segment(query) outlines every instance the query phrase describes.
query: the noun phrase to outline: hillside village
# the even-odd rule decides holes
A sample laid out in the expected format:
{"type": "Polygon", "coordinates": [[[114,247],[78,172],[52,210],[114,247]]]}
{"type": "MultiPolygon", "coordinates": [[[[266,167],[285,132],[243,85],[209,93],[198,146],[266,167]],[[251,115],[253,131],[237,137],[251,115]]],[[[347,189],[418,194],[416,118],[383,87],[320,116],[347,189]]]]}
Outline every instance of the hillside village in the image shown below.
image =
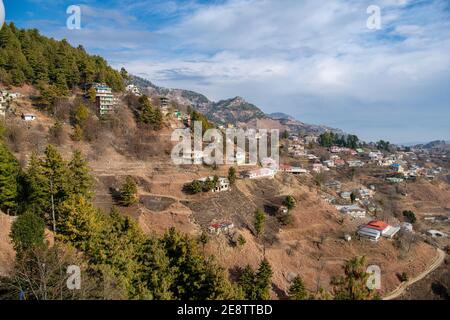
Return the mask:
{"type": "MultiPolygon", "coordinates": [[[[202,242],[204,254],[213,256],[231,279],[236,279],[246,264],[256,269],[263,258],[270,263],[273,273],[269,290],[271,299],[288,299],[291,282],[298,277],[302,278],[308,291],[316,298],[323,290],[331,292],[333,279],[342,273],[342,264],[356,256],[365,256],[369,264],[379,265],[383,271],[382,288],[378,291],[381,297],[386,296],[402,284],[424,272],[450,249],[450,150],[396,146],[383,141],[369,144],[339,130],[314,126],[309,132],[308,126],[287,124],[279,119],[254,118],[247,112],[244,117],[227,118],[228,105],[223,102],[219,121],[215,122],[195,106],[177,98],[172,91],[141,86],[122,70],[125,83],[121,91],[104,81],[87,82],[50,101],[44,101],[46,86],[1,84],[0,115],[5,131],[4,140],[23,171],[28,169],[34,154],[43,154],[48,144],[53,145],[67,163],[75,150],[80,150],[94,179],[92,201],[94,206],[104,212],[117,208],[122,216],[132,219],[146,235],[163,235],[172,227],[194,238],[209,239],[202,242]],[[253,127],[280,130],[280,164],[264,158],[255,165],[246,164],[247,150],[236,150],[236,165],[174,165],[170,157],[172,146],[171,135],[174,129],[189,129],[194,121],[201,121],[204,127],[220,129],[253,127]],[[126,203],[119,197],[126,184],[135,185],[134,200],[126,203]]],[[[0,217],[0,252],[0,275],[7,275],[14,267],[14,250],[6,234],[15,218],[14,210],[3,210],[0,217]]],[[[234,110],[244,103],[251,109],[244,100],[232,100],[234,110]]],[[[47,228],[47,235],[52,234],[50,224],[47,228]]],[[[192,158],[204,156],[192,152],[192,158]]]]}

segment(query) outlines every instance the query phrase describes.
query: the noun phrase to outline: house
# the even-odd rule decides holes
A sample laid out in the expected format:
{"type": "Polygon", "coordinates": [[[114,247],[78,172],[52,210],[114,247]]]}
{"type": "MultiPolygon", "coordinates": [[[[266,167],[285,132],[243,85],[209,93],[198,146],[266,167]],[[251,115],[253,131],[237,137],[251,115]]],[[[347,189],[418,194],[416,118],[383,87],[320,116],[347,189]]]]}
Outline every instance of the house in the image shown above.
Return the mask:
{"type": "Polygon", "coordinates": [[[352,192],[347,192],[347,191],[345,192],[341,192],[340,195],[341,198],[347,200],[351,200],[351,196],[352,192]]]}
{"type": "Polygon", "coordinates": [[[313,164],[312,171],[318,173],[320,173],[326,171],[330,171],[330,169],[329,168],[325,166],[320,163],[315,163],[317,164],[313,164]]]}
{"type": "Polygon", "coordinates": [[[336,206],[335,206],[337,210],[344,214],[347,214],[353,217],[354,218],[365,218],[366,214],[366,210],[362,208],[361,208],[357,205],[346,205],[344,206],[338,205],[336,206]]]}
{"type": "Polygon", "coordinates": [[[371,198],[373,195],[374,191],[366,188],[361,188],[357,190],[357,191],[362,199],[364,199],[371,198]]]}
{"type": "Polygon", "coordinates": [[[263,168],[259,169],[247,171],[243,171],[241,175],[245,178],[253,179],[266,178],[274,178],[276,171],[272,169],[268,168],[263,168]]]}
{"type": "Polygon", "coordinates": [[[387,181],[394,184],[402,183],[404,180],[403,178],[389,177],[385,179],[387,180],[385,181],[387,181]]]}
{"type": "Polygon", "coordinates": [[[409,232],[413,232],[413,226],[412,224],[407,222],[403,222],[401,225],[401,230],[409,232]]]}
{"type": "Polygon", "coordinates": [[[371,151],[370,153],[369,151],[368,157],[371,159],[369,160],[375,161],[382,160],[384,156],[380,151],[375,152],[371,151]]]}
{"type": "Polygon", "coordinates": [[[133,84],[128,84],[130,85],[127,85],[125,89],[126,91],[127,92],[133,94],[137,96],[141,96],[142,94],[140,90],[137,86],[133,84]]]}
{"type": "Polygon", "coordinates": [[[215,223],[210,225],[208,229],[208,231],[212,234],[214,234],[219,235],[219,234],[228,232],[234,228],[234,224],[231,222],[223,222],[221,223],[215,223]]]}
{"type": "Polygon", "coordinates": [[[357,232],[358,235],[363,238],[367,238],[372,241],[377,242],[378,242],[381,236],[381,232],[377,230],[371,228],[365,227],[361,227],[357,232]]]}
{"type": "Polygon", "coordinates": [[[317,136],[312,135],[308,135],[303,138],[306,144],[317,144],[319,140],[319,137],[317,136]]]}
{"type": "Polygon", "coordinates": [[[436,230],[429,230],[428,229],[427,234],[434,238],[441,238],[446,237],[448,236],[444,233],[440,231],[436,230]]]}
{"type": "Polygon", "coordinates": [[[282,163],[279,167],[279,171],[288,173],[297,174],[307,174],[308,172],[309,171],[300,167],[294,167],[289,165],[283,164],[282,163]]]}
{"type": "Polygon", "coordinates": [[[330,160],[325,160],[327,161],[323,161],[323,165],[327,166],[329,168],[334,168],[335,166],[335,165],[334,161],[330,160]]]}
{"type": "Polygon", "coordinates": [[[391,165],[390,166],[391,170],[395,172],[396,173],[403,174],[405,171],[401,164],[395,163],[391,165]]]}
{"type": "MultiPolygon", "coordinates": [[[[230,188],[230,182],[228,179],[228,178],[223,177],[219,177],[215,188],[210,191],[214,193],[228,191],[230,188]]],[[[208,180],[214,180],[214,177],[206,177],[208,178],[199,179],[199,181],[204,182],[208,180]]]]}
{"type": "Polygon", "coordinates": [[[364,227],[373,229],[379,231],[383,237],[391,239],[399,232],[401,228],[399,227],[394,227],[382,221],[378,220],[375,220],[370,222],[364,227]]]}
{"type": "Polygon", "coordinates": [[[170,105],[170,100],[168,98],[164,97],[160,97],[159,100],[160,100],[160,104],[161,108],[168,108],[170,105]]]}
{"type": "Polygon", "coordinates": [[[105,84],[101,83],[102,84],[95,83],[97,84],[93,84],[93,88],[95,89],[96,93],[96,102],[99,114],[101,116],[107,115],[113,111],[117,103],[117,100],[113,94],[111,88],[105,84]]]}
{"type": "Polygon", "coordinates": [[[24,114],[21,115],[23,116],[21,116],[24,121],[32,121],[36,120],[37,117],[34,114],[28,113],[24,114]]]}
{"type": "Polygon", "coordinates": [[[350,168],[362,167],[364,166],[364,162],[363,162],[359,160],[351,160],[347,161],[347,163],[350,168]]]}
{"type": "Polygon", "coordinates": [[[337,190],[340,190],[342,186],[342,183],[340,181],[332,180],[334,181],[330,181],[325,184],[326,187],[337,190]]]}

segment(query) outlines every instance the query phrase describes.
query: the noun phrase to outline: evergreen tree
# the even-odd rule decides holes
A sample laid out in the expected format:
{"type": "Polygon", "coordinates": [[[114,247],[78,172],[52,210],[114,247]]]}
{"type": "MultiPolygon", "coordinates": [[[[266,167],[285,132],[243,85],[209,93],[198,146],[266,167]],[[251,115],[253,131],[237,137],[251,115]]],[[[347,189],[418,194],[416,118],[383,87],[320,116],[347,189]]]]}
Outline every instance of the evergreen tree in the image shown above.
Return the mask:
{"type": "Polygon", "coordinates": [[[246,299],[251,300],[257,300],[256,292],[255,287],[255,278],[256,276],[254,271],[250,265],[247,265],[242,272],[240,277],[239,280],[239,284],[243,291],[246,299]]]}
{"type": "Polygon", "coordinates": [[[0,141],[0,209],[4,210],[5,212],[14,211],[18,208],[19,185],[20,167],[16,159],[10,152],[6,146],[0,141]]]}
{"type": "Polygon", "coordinates": [[[263,232],[265,219],[266,219],[265,214],[261,209],[257,209],[256,213],[255,211],[254,225],[256,233],[257,237],[258,236],[263,232]]]}
{"type": "Polygon", "coordinates": [[[203,191],[203,185],[200,181],[196,180],[194,180],[189,186],[189,190],[194,194],[195,194],[199,193],[203,191]]]}
{"type": "Polygon", "coordinates": [[[272,269],[269,263],[266,259],[263,259],[260,264],[259,268],[256,274],[256,284],[257,300],[269,300],[270,298],[269,289],[270,291],[271,280],[273,273],[272,269]]]}
{"type": "Polygon", "coordinates": [[[283,205],[290,210],[294,209],[296,205],[296,201],[294,197],[290,196],[287,196],[283,201],[283,205]]]}
{"type": "Polygon", "coordinates": [[[236,168],[232,167],[230,167],[228,171],[228,180],[229,180],[231,185],[234,185],[236,181],[237,177],[236,179],[236,168]]]}
{"type": "Polygon", "coordinates": [[[101,225],[101,219],[97,210],[85,197],[75,195],[61,203],[59,205],[57,209],[58,213],[57,224],[58,237],[62,240],[70,243],[75,247],[81,250],[88,250],[99,233],[101,225]]]}
{"type": "Polygon", "coordinates": [[[298,275],[293,281],[289,289],[289,294],[291,299],[296,300],[307,300],[308,298],[308,293],[302,278],[298,275]]]}
{"type": "Polygon", "coordinates": [[[122,187],[120,191],[120,204],[127,207],[137,203],[138,199],[137,192],[137,187],[135,181],[131,178],[133,177],[127,176],[126,181],[122,187]]]}
{"type": "Polygon", "coordinates": [[[334,285],[335,299],[338,300],[370,300],[374,298],[372,291],[367,287],[367,281],[370,275],[365,271],[365,257],[355,257],[345,263],[344,268],[344,276],[334,280],[332,284],[334,285]]]}
{"type": "Polygon", "coordinates": [[[83,157],[80,151],[76,150],[73,154],[72,160],[70,162],[68,166],[69,170],[68,174],[70,183],[69,186],[70,189],[69,192],[72,195],[78,195],[83,196],[88,199],[92,197],[91,190],[93,183],[93,181],[88,168],[87,161],[83,157]]]}
{"type": "Polygon", "coordinates": [[[35,214],[31,213],[26,213],[19,216],[14,222],[11,228],[10,236],[16,252],[20,253],[24,251],[43,244],[44,243],[45,225],[44,221],[40,217],[35,214]]]}

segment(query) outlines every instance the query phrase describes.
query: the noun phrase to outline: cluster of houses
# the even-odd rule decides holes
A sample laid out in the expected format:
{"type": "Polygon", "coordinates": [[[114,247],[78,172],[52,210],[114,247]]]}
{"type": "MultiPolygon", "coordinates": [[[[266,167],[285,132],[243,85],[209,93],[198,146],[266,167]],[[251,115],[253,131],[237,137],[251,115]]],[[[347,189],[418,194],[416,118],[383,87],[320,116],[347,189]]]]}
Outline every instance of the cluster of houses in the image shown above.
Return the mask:
{"type": "Polygon", "coordinates": [[[10,92],[6,90],[1,90],[0,93],[0,117],[4,118],[11,102],[23,96],[19,93],[10,92]]]}

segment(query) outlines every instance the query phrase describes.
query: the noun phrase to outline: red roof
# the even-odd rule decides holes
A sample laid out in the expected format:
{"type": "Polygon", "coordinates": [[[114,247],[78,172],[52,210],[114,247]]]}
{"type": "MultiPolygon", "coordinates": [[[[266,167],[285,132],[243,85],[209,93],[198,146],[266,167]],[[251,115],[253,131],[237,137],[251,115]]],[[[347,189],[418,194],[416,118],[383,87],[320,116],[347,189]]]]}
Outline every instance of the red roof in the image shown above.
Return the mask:
{"type": "Polygon", "coordinates": [[[388,224],[384,222],[379,220],[375,220],[368,223],[367,227],[381,231],[385,230],[389,225],[388,224]]]}

